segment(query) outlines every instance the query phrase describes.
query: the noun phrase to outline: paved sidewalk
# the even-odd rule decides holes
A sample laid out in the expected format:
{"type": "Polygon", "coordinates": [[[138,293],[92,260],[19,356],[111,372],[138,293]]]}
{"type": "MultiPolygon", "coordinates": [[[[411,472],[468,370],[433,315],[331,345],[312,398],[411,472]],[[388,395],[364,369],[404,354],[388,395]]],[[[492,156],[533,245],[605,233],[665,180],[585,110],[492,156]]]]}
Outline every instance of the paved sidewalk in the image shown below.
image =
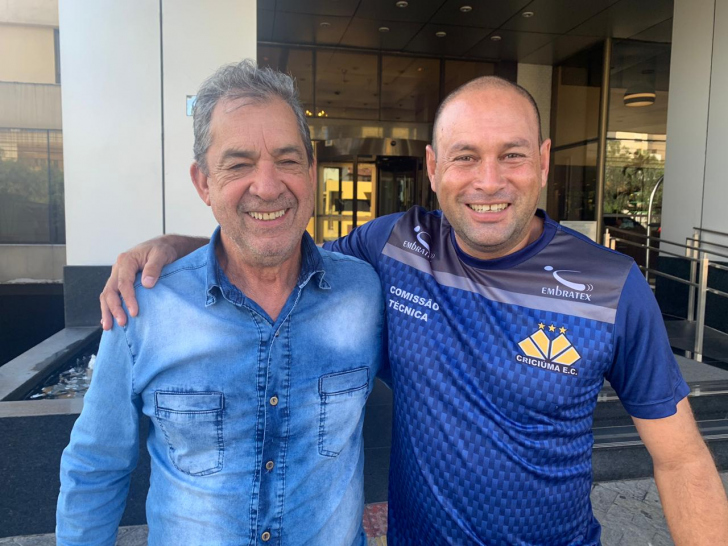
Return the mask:
{"type": "MultiPolygon", "coordinates": [[[[593,486],[591,497],[594,513],[603,526],[602,546],[670,546],[674,544],[670,537],[661,507],[655,484],[653,479],[643,479],[600,483],[593,486]]],[[[369,537],[368,546],[386,546],[386,502],[367,505],[364,517],[364,525],[369,537]]],[[[56,546],[53,534],[20,537],[0,538],[0,546],[56,546]]],[[[145,526],[120,528],[117,546],[146,546],[147,531],[145,526]]],[[[728,492],[728,471],[721,474],[724,486],[728,492]]]]}

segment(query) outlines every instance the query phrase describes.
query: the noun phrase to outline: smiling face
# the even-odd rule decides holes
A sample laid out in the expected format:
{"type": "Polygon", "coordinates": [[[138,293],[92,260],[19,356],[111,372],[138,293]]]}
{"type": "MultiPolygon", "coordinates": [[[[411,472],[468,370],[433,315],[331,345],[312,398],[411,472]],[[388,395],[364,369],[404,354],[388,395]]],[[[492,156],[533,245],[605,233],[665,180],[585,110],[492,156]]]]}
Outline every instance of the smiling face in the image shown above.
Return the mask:
{"type": "Polygon", "coordinates": [[[206,156],[209,173],[204,173],[197,163],[193,164],[191,170],[192,179],[201,198],[212,208],[214,216],[221,226],[221,241],[227,252],[234,251],[238,260],[257,267],[274,267],[299,258],[301,239],[314,210],[315,164],[309,165],[294,113],[280,98],[258,103],[247,99],[223,100],[216,105],[212,115],[211,131],[212,139],[206,156]]]}
{"type": "Polygon", "coordinates": [[[549,139],[539,146],[539,131],[537,118],[532,105],[513,89],[493,85],[464,91],[446,105],[436,125],[436,151],[427,146],[427,166],[432,188],[436,193],[444,214],[454,229],[457,241],[462,250],[476,258],[491,259],[512,253],[527,245],[534,234],[540,234],[541,221],[534,215],[541,188],[545,186],[548,174],[550,145],[549,139]]]}

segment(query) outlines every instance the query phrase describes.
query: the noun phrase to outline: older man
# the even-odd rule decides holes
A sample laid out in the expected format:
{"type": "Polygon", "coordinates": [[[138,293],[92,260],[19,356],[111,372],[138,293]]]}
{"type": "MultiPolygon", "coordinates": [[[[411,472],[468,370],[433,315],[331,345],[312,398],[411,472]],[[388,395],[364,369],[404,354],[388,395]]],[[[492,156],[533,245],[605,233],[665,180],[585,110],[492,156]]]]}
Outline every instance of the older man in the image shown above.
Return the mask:
{"type": "Polygon", "coordinates": [[[152,420],[147,446],[153,463],[147,503],[150,545],[271,544],[366,545],[362,524],[363,496],[362,412],[380,362],[383,310],[380,282],[371,267],[360,260],[319,250],[304,231],[313,211],[316,172],[308,128],[290,77],[246,62],[224,67],[201,86],[194,111],[195,161],[190,170],[195,188],[220,224],[208,245],[165,268],[156,289],[139,296],[146,312],[127,326],[104,333],[92,384],[61,464],[61,487],[57,517],[57,544],[113,544],[138,452],[138,420],[142,412],[152,420]],[[356,330],[342,333],[340,324],[357,324],[356,330]]]}
{"type": "MultiPolygon", "coordinates": [[[[686,397],[688,390],[670,350],[660,314],[649,287],[632,259],[608,250],[559,225],[536,208],[539,193],[548,178],[550,141],[541,142],[538,109],[524,89],[498,78],[485,77],[466,84],[444,100],[435,119],[433,145],[427,151],[427,170],[443,211],[428,212],[416,207],[405,213],[383,217],[367,223],[328,248],[365,259],[376,268],[387,296],[388,338],[395,398],[390,480],[389,539],[393,545],[486,544],[599,545],[601,531],[589,504],[591,482],[592,416],[605,377],[618,393],[652,456],[657,484],[671,531],[677,544],[728,544],[728,504],[713,461],[695,425],[686,397]]],[[[144,261],[151,246],[136,251],[120,270],[144,261]]],[[[115,294],[107,292],[115,314],[115,294]]],[[[146,270],[153,278],[157,263],[146,270]]]]}

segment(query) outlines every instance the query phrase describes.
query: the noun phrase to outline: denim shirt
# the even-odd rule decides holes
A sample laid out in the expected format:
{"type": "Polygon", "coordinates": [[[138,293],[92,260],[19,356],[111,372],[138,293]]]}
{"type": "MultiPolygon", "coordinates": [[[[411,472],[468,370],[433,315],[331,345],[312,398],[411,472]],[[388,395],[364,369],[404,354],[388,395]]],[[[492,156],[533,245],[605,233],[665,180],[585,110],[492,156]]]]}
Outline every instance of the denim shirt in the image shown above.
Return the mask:
{"type": "Polygon", "coordinates": [[[117,326],[103,334],[93,379],[61,462],[61,485],[57,516],[57,544],[114,544],[139,448],[138,422],[141,412],[152,419],[147,444],[151,459],[151,475],[147,506],[150,545],[231,545],[252,544],[350,546],[367,544],[362,524],[363,500],[363,451],[362,430],[365,403],[381,361],[383,332],[383,302],[380,283],[371,266],[355,258],[318,249],[307,234],[303,234],[301,272],[295,287],[276,321],[226,279],[214,255],[219,227],[209,245],[166,267],[153,291],[136,287],[141,312],[123,328],[117,326]]]}

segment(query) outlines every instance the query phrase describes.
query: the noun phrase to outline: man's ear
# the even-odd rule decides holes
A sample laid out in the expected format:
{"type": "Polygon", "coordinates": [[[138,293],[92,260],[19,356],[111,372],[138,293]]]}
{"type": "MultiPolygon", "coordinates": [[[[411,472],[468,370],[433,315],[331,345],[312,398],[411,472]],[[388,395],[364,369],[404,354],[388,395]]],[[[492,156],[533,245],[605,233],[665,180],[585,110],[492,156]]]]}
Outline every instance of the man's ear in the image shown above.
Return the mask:
{"type": "Polygon", "coordinates": [[[209,206],[211,206],[208,177],[203,171],[201,167],[197,162],[193,162],[190,168],[190,175],[194,186],[202,200],[209,206]]]}
{"type": "Polygon", "coordinates": [[[436,165],[436,154],[434,150],[431,145],[427,145],[426,150],[426,163],[428,178],[429,178],[432,191],[436,193],[435,181],[436,165]]]}
{"type": "Polygon", "coordinates": [[[540,151],[541,181],[541,188],[545,187],[547,183],[550,164],[550,160],[551,140],[547,139],[541,144],[540,151]]]}

